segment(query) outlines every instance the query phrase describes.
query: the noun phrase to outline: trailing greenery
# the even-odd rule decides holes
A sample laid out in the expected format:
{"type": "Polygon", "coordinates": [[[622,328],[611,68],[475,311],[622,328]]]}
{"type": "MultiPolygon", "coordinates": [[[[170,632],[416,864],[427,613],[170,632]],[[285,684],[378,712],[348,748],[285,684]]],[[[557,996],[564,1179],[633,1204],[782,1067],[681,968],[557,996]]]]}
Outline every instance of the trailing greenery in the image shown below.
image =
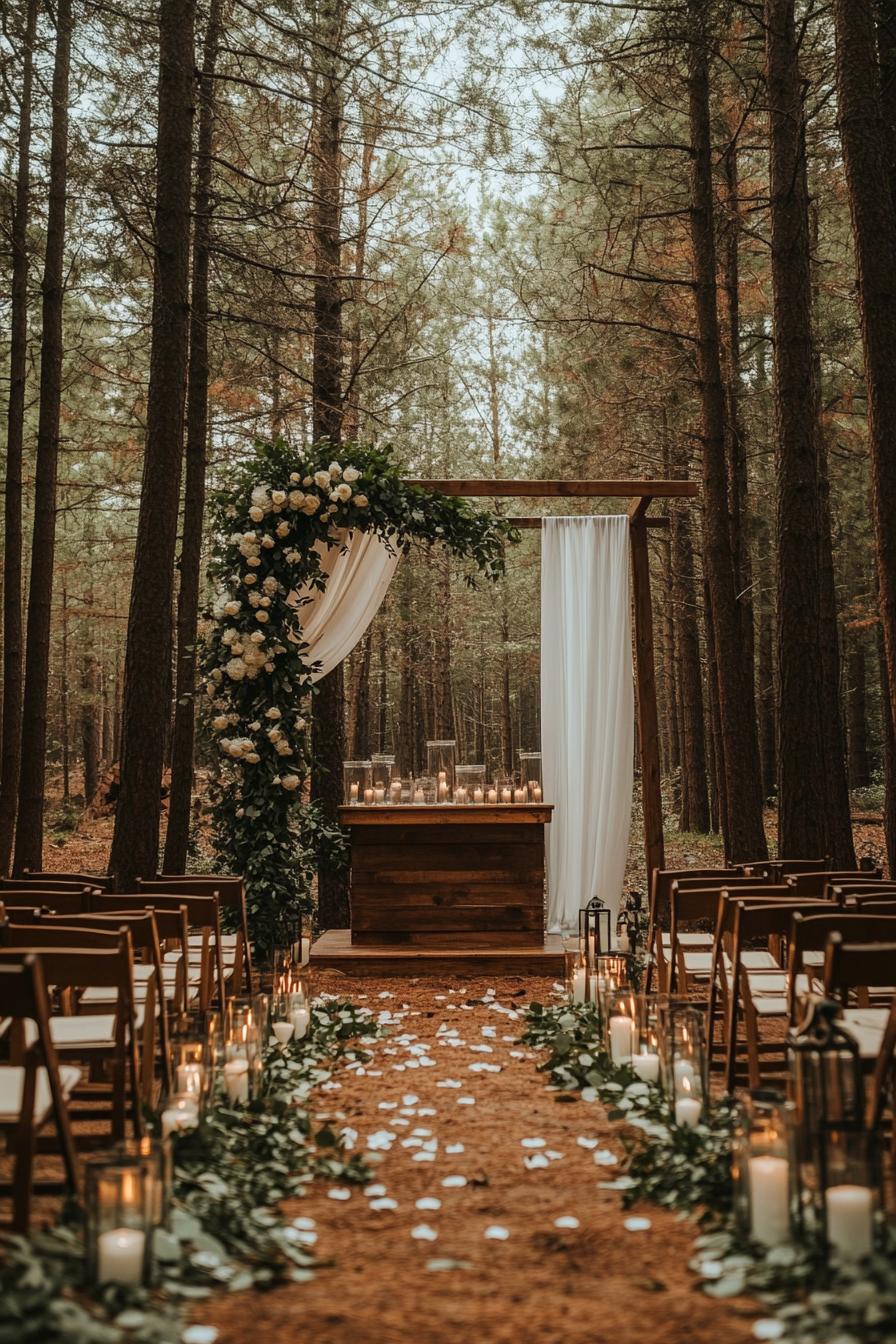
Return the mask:
{"type": "Polygon", "coordinates": [[[314,1258],[306,1234],[292,1224],[284,1224],[274,1207],[282,1198],[299,1196],[307,1184],[318,1177],[349,1182],[367,1182],[371,1173],[360,1156],[348,1153],[339,1132],[311,1125],[306,1104],[311,1092],[330,1077],[333,1067],[342,1060],[368,1058],[363,1046],[378,1033],[369,1011],[338,1000],[315,1003],[307,1037],[267,1051],[262,1093],[245,1108],[219,1104],[209,1109],[198,1127],[173,1136],[175,1164],[170,1228],[156,1231],[153,1249],[159,1286],[151,1291],[108,1285],[94,1292],[84,1287],[84,1228],[77,1214],[69,1210],[69,1220],[31,1238],[4,1236],[0,1242],[0,1344],[123,1344],[179,1344],[184,1328],[183,1303],[206,1298],[212,1291],[267,1287],[285,1278],[307,1278],[314,1258]]]}
{"type": "Polygon", "coordinates": [[[620,1190],[625,1208],[644,1199],[698,1217],[704,1231],[697,1241],[691,1267],[701,1276],[703,1291],[719,1299],[744,1293],[758,1298],[770,1312],[760,1337],[792,1344],[884,1344],[896,1337],[896,1238],[889,1227],[872,1257],[858,1264],[819,1258],[811,1248],[797,1244],[768,1248],[751,1241],[739,1228],[734,1216],[731,1150],[737,1105],[725,1099],[715,1103],[693,1130],[673,1124],[661,1090],[641,1082],[629,1068],[614,1065],[603,1048],[600,1018],[596,1006],[564,1004],[553,1008],[534,1003],[528,1007],[525,1043],[550,1052],[541,1067],[559,1088],[558,1101],[571,1100],[576,1092],[585,1100],[600,1100],[608,1109],[608,1116],[626,1124],[619,1137],[627,1156],[624,1174],[611,1184],[620,1190]]]}
{"type": "Polygon", "coordinates": [[[216,549],[211,570],[219,590],[205,625],[202,663],[205,679],[207,724],[216,744],[217,773],[212,793],[215,848],[224,868],[245,875],[251,935],[261,955],[283,940],[283,925],[309,906],[312,877],[319,866],[345,863],[344,833],[327,822],[314,802],[303,801],[311,762],[308,715],[315,671],[302,638],[302,592],[323,591],[328,578],[321,562],[329,547],[340,547],[349,530],[377,533],[390,547],[406,552],[415,542],[442,545],[491,580],[503,572],[505,543],[519,538],[510,523],[465,503],[406,485],[389,447],[344,443],[337,462],[327,441],[300,451],[281,441],[257,445],[255,456],[232,472],[229,487],[213,498],[216,549]]]}

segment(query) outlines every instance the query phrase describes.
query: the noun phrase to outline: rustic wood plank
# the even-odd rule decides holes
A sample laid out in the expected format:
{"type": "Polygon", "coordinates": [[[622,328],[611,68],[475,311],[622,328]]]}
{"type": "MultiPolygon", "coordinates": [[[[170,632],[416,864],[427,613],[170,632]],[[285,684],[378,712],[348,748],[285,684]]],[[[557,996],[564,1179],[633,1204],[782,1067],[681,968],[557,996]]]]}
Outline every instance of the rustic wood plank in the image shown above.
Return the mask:
{"type": "Polygon", "coordinates": [[[543,942],[543,931],[536,931],[437,931],[353,931],[352,938],[353,946],[375,945],[438,948],[444,949],[510,947],[540,947],[543,942]]]}
{"type": "MultiPolygon", "coordinates": [[[[520,517],[509,517],[505,520],[520,530],[540,530],[545,519],[554,515],[544,515],[542,516],[520,517]]],[[[649,517],[645,520],[647,528],[665,530],[670,528],[670,518],[663,516],[649,517]]]]}
{"type": "Polygon", "coordinates": [[[541,908],[507,904],[502,906],[444,906],[422,905],[400,909],[384,908],[369,904],[359,908],[353,899],[351,913],[353,938],[358,932],[369,931],[425,933],[423,932],[511,932],[533,931],[544,932],[544,914],[541,908]]]}
{"type": "Polygon", "coordinates": [[[339,810],[339,820],[342,825],[352,828],[410,826],[464,827],[542,825],[550,823],[553,804],[514,804],[494,805],[484,804],[463,806],[449,805],[420,805],[342,806],[339,810]]]}
{"type": "Polygon", "coordinates": [[[527,900],[543,898],[544,884],[543,870],[539,868],[517,871],[510,869],[491,872],[441,869],[414,871],[354,867],[352,871],[352,886],[356,892],[378,893],[387,889],[391,903],[407,903],[418,899],[417,892],[427,891],[438,904],[440,893],[447,891],[456,892],[460,898],[469,898],[467,903],[494,903],[504,895],[525,894],[527,900]]]}
{"type": "Polygon", "coordinates": [[[545,935],[541,944],[462,945],[449,948],[377,943],[352,944],[349,929],[331,929],[322,934],[312,945],[311,962],[315,969],[328,969],[352,976],[432,976],[461,980],[466,977],[500,975],[538,976],[554,980],[563,978],[564,946],[560,935],[545,935]]]}
{"type": "Polygon", "coordinates": [[[683,498],[697,496],[697,482],[682,480],[653,480],[639,479],[617,480],[513,480],[489,478],[454,480],[408,478],[407,485],[454,496],[481,497],[529,497],[552,498],[576,497],[605,498],[650,496],[683,498]]]}
{"type": "MultiPolygon", "coordinates": [[[[381,869],[392,871],[476,871],[492,873],[502,870],[516,872],[543,868],[543,844],[532,844],[527,830],[524,843],[511,844],[499,843],[425,844],[418,844],[414,835],[403,843],[372,843],[385,838],[378,835],[368,840],[358,835],[352,847],[352,864],[354,872],[364,872],[381,869]]],[[[439,832],[439,841],[444,841],[444,834],[439,832]]]]}

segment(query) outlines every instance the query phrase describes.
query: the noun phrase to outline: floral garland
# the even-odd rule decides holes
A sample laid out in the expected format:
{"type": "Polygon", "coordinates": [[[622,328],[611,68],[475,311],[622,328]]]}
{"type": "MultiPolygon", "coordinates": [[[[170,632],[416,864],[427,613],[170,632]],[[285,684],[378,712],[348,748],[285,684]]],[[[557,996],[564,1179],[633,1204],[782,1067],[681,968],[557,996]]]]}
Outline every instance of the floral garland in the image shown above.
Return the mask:
{"type": "Polygon", "coordinates": [[[170,1230],[155,1229],[153,1251],[161,1285],[155,1291],[107,1285],[88,1297],[82,1283],[84,1263],[83,1227],[78,1220],[61,1224],[29,1239],[8,1235],[0,1238],[0,1342],[15,1344],[178,1344],[185,1338],[183,1305],[201,1300],[223,1287],[229,1292],[268,1287],[287,1277],[301,1280],[311,1274],[313,1237],[293,1223],[284,1224],[273,1207],[281,1200],[301,1194],[308,1183],[322,1177],[356,1183],[370,1181],[370,1170],[360,1155],[347,1153],[350,1138],[327,1127],[313,1129],[306,1106],[311,1092],[328,1079],[335,1064],[344,1059],[367,1060],[365,1048],[380,1032],[370,1011],[345,1001],[316,1001],[306,1038],[266,1052],[262,1094],[246,1108],[222,1104],[209,1109],[198,1128],[173,1135],[175,1164],[170,1230]]]}
{"type": "Polygon", "coordinates": [[[328,546],[340,546],[349,530],[373,531],[398,550],[407,551],[414,542],[442,544],[491,580],[503,572],[505,543],[519,538],[508,521],[472,509],[466,502],[413,488],[404,483],[389,448],[347,442],[336,461],[326,441],[304,451],[279,442],[257,445],[255,458],[237,469],[227,489],[216,494],[213,506],[217,546],[211,570],[219,591],[204,626],[203,657],[208,727],[215,744],[216,775],[212,795],[215,848],[221,864],[245,876],[250,927],[258,951],[265,952],[282,940],[282,925],[309,907],[310,883],[319,865],[343,862],[344,840],[341,830],[327,823],[315,804],[301,801],[310,766],[308,710],[315,666],[307,661],[301,626],[302,593],[326,588],[321,556],[328,546]]]}
{"type": "Polygon", "coordinates": [[[744,1237],[734,1219],[731,1150],[737,1105],[727,1098],[715,1103],[693,1130],[674,1125],[660,1091],[640,1081],[629,1067],[613,1065],[603,1046],[600,1017],[593,1005],[546,1006],[530,1004],[524,1043],[550,1051],[541,1067],[561,1090],[557,1100],[572,1100],[571,1093],[607,1105],[608,1117],[625,1123],[620,1138],[627,1155],[625,1174],[605,1184],[620,1191],[625,1208],[644,1199],[698,1218],[705,1231],[697,1240],[690,1267],[700,1276],[703,1291],[717,1299],[746,1293],[758,1298],[771,1313],[754,1328],[754,1337],[789,1344],[883,1344],[896,1338],[896,1235],[888,1228],[884,1245],[862,1263],[835,1261],[820,1266],[808,1247],[796,1245],[764,1247],[744,1237]]]}

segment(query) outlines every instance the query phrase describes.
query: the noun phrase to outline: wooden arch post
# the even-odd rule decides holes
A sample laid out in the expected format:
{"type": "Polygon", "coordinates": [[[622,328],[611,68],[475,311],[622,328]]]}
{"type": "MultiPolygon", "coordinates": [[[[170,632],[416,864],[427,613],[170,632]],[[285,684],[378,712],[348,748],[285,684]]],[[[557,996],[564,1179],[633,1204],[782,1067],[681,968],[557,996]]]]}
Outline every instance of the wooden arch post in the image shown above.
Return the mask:
{"type": "MultiPolygon", "coordinates": [[[[479,479],[463,480],[409,480],[407,484],[453,496],[503,498],[629,498],[628,516],[630,529],[634,626],[634,666],[636,682],[645,859],[649,884],[653,869],[664,867],[664,847],[660,768],[660,757],[648,543],[648,528],[668,527],[668,518],[646,516],[654,498],[694,498],[697,494],[697,484],[680,480],[563,481],[479,479]]],[[[525,517],[507,519],[521,529],[541,529],[542,517],[525,517]]]]}

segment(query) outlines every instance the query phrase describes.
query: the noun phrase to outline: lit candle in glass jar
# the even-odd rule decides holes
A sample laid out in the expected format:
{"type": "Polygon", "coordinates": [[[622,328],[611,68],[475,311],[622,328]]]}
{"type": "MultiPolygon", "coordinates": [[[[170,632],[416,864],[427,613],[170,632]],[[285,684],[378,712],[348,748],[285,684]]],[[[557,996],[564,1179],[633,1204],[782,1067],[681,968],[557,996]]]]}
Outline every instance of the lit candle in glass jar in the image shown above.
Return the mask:
{"type": "Polygon", "coordinates": [[[359,786],[357,782],[352,782],[350,785],[350,802],[356,805],[359,800],[359,786]]]}
{"type": "Polygon", "coordinates": [[[539,805],[542,801],[542,789],[540,785],[534,784],[531,791],[532,795],[532,802],[539,805]]]}
{"type": "Polygon", "coordinates": [[[374,802],[378,805],[383,804],[385,800],[385,786],[376,786],[374,790],[374,802]]]}
{"type": "Polygon", "coordinates": [[[142,1281],[146,1239],[143,1231],[135,1228],[121,1227],[102,1233],[97,1239],[97,1276],[99,1283],[114,1283],[130,1286],[138,1286],[142,1281]]]}
{"type": "Polygon", "coordinates": [[[364,801],[365,805],[372,805],[374,802],[374,792],[373,788],[365,788],[364,793],[364,801]]]}
{"type": "Polygon", "coordinates": [[[229,1100],[234,1103],[246,1103],[249,1099],[249,1065],[247,1060],[243,1058],[236,1058],[228,1061],[224,1066],[224,1081],[229,1100]]]}
{"type": "Polygon", "coordinates": [[[389,792],[390,794],[390,801],[394,806],[401,802],[401,781],[392,781],[389,792]]]}
{"type": "Polygon", "coordinates": [[[423,805],[425,801],[423,788],[418,785],[415,789],[414,794],[414,805],[423,805]]]}
{"type": "Polygon", "coordinates": [[[495,787],[491,787],[488,791],[487,800],[489,804],[494,805],[498,803],[498,792],[495,787]]]}
{"type": "Polygon", "coordinates": [[[476,804],[483,804],[484,798],[483,789],[478,786],[474,789],[473,796],[473,802],[476,804]]]}
{"type": "Polygon", "coordinates": [[[525,787],[517,787],[514,792],[514,802],[517,804],[525,804],[527,800],[527,791],[525,787]]]}
{"type": "Polygon", "coordinates": [[[501,790],[501,804],[509,804],[512,800],[512,789],[508,786],[503,786],[501,790]]]}
{"type": "Polygon", "coordinates": [[[438,802],[443,803],[447,802],[448,796],[448,789],[447,782],[443,779],[440,778],[438,785],[438,802]]]}
{"type": "Polygon", "coordinates": [[[829,1187],[825,1192],[827,1238],[831,1247],[845,1259],[857,1260],[870,1254],[872,1249],[873,1209],[873,1197],[871,1189],[863,1186],[843,1184],[829,1187]]]}

